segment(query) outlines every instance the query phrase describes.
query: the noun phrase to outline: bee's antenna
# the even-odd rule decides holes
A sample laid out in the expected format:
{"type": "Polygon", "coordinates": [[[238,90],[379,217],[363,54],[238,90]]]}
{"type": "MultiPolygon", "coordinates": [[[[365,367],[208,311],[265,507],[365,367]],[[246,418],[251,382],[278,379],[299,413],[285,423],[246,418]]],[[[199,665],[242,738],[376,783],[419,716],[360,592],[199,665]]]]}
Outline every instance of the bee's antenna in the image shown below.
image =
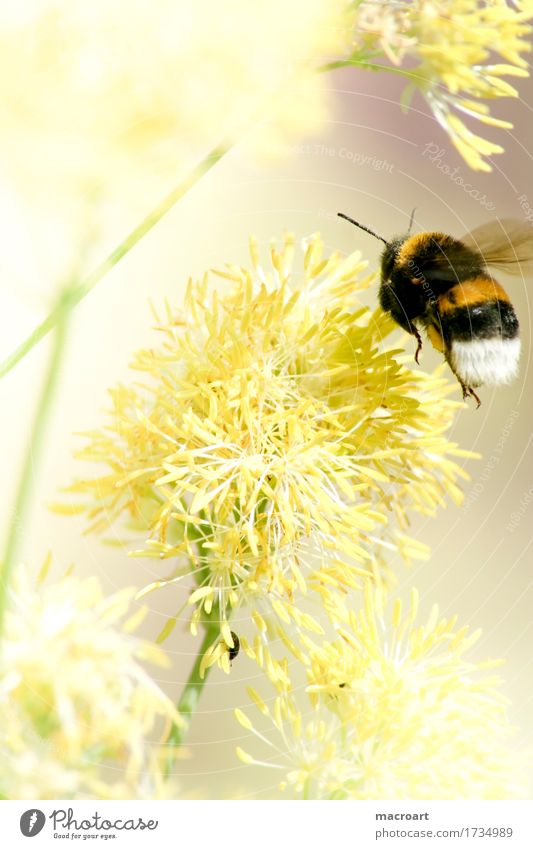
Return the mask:
{"type": "Polygon", "coordinates": [[[408,234],[410,234],[414,219],[414,216],[416,211],[416,207],[414,208],[413,209],[410,218],[408,230],[408,234]]]}
{"type": "Polygon", "coordinates": [[[382,237],[377,234],[365,226],[356,221],[350,217],[343,213],[338,213],[338,216],[348,221],[354,225],[372,235],[376,238],[382,241],[387,247],[389,243],[382,237]]]}

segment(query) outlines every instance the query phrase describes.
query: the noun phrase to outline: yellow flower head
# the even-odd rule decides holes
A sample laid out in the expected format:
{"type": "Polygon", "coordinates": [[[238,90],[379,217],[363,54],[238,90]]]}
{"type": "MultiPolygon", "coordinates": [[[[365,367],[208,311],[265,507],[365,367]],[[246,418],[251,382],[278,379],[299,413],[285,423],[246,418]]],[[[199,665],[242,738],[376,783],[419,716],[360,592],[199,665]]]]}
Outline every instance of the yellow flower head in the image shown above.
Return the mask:
{"type": "Polygon", "coordinates": [[[522,54],[532,49],[528,39],[532,29],[528,22],[533,18],[533,9],[530,2],[512,3],[502,0],[417,0],[408,4],[392,0],[382,3],[362,3],[357,6],[355,48],[371,43],[378,46],[394,64],[399,65],[406,59],[414,60],[415,65],[406,72],[412,80],[407,93],[418,89],[424,94],[436,117],[465,161],[475,170],[491,171],[485,157],[502,152],[502,147],[474,133],[459,116],[464,115],[494,127],[511,128],[511,123],[492,117],[484,100],[517,95],[516,89],[504,80],[505,76],[528,77],[528,65],[522,54]]]}
{"type": "Polygon", "coordinates": [[[175,572],[152,587],[194,579],[195,585],[190,597],[193,631],[202,617],[218,620],[225,646],[231,646],[229,618],[244,603],[265,608],[283,622],[316,629],[316,623],[299,610],[299,600],[311,590],[322,598],[332,591],[359,585],[361,576],[378,575],[383,571],[383,551],[398,550],[407,558],[427,556],[424,547],[405,536],[406,510],[433,513],[446,497],[461,498],[455,481],[462,470],[449,456],[460,453],[444,436],[458,403],[445,399],[450,389],[441,377],[412,372],[399,363],[400,352],[378,346],[394,326],[380,311],[372,312],[358,303],[358,292],[371,284],[359,254],[324,256],[321,238],[317,234],[303,243],[303,268],[294,269],[294,239],[286,236],[281,250],[271,247],[271,270],[263,269],[252,241],[252,269],[230,266],[221,274],[232,286],[225,295],[207,280],[189,285],[184,311],[171,312],[159,327],[164,345],[138,353],[133,367],[145,375],[144,383],[112,391],[113,408],[105,429],[92,433],[82,458],[106,464],[106,474],[74,484],[72,490],[85,495],[95,529],[102,529],[122,514],[130,514],[137,529],[150,537],[141,552],[172,560],[175,572]]]}
{"type": "MultiPolygon", "coordinates": [[[[367,585],[363,610],[346,614],[346,621],[337,625],[337,640],[319,645],[303,636],[307,651],[308,705],[302,710],[291,691],[290,682],[283,687],[278,665],[273,680],[279,692],[270,708],[253,689],[249,693],[263,715],[273,724],[282,741],[283,761],[279,758],[280,747],[262,723],[258,732],[246,714],[238,709],[237,718],[242,726],[263,741],[264,765],[284,769],[284,786],[307,798],[397,799],[506,798],[525,795],[519,759],[506,742],[512,730],[506,717],[506,702],[497,691],[498,679],[479,674],[491,664],[477,664],[466,660],[464,655],[479,635],[455,628],[455,620],[439,619],[436,607],[425,624],[417,625],[417,594],[413,591],[411,609],[403,616],[400,601],[395,604],[390,624],[386,623],[382,592],[367,585]]],[[[240,748],[237,755],[246,763],[260,762],[240,748]]]]}
{"type": "Polygon", "coordinates": [[[149,736],[161,720],[181,722],[171,702],[140,665],[146,659],[163,665],[167,658],[157,646],[130,635],[140,618],[138,612],[124,621],[134,590],[125,590],[104,598],[97,579],[66,578],[44,590],[37,591],[30,589],[24,576],[19,574],[7,618],[0,665],[0,709],[2,732],[0,767],[0,793],[7,798],[94,798],[155,795],[159,777],[155,756],[149,745],[149,736]]]}

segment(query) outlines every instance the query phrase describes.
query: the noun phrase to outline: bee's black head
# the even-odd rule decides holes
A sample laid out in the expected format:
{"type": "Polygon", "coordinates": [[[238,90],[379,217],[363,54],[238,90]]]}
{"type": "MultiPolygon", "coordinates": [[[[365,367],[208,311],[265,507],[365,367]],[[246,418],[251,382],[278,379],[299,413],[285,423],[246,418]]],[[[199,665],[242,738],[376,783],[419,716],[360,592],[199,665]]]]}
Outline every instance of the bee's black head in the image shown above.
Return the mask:
{"type": "Polygon", "coordinates": [[[394,237],[386,246],[383,251],[381,257],[381,277],[383,283],[389,281],[397,260],[398,253],[402,245],[409,236],[394,237]]]}

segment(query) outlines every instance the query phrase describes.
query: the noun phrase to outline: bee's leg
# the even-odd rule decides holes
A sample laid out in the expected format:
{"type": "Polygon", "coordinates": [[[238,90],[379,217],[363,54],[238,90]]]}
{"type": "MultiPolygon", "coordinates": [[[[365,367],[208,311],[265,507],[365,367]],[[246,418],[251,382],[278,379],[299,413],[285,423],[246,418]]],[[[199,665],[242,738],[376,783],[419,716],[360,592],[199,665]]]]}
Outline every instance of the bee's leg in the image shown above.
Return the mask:
{"type": "Polygon", "coordinates": [[[474,398],[477,404],[476,408],[478,410],[481,405],[481,400],[473,388],[465,384],[465,383],[457,373],[452,364],[450,352],[447,348],[444,352],[446,360],[452,372],[461,386],[464,401],[469,397],[474,398]]]}
{"type": "Polygon", "coordinates": [[[411,323],[411,332],[415,337],[417,341],[417,346],[416,351],[414,357],[416,363],[419,364],[419,355],[423,345],[422,338],[419,332],[415,326],[411,323]]]}
{"type": "Polygon", "coordinates": [[[477,403],[477,410],[481,405],[481,400],[472,387],[467,386],[458,378],[457,378],[461,386],[464,400],[470,396],[474,398],[477,403]]]}

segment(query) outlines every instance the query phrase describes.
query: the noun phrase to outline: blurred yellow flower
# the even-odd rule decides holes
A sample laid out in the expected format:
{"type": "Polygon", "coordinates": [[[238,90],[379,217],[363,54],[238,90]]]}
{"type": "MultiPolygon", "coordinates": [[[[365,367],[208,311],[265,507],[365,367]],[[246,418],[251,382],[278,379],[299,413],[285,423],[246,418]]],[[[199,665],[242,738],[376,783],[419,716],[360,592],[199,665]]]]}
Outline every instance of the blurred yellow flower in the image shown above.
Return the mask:
{"type": "Polygon", "coordinates": [[[378,44],[380,49],[393,64],[400,65],[409,49],[416,47],[416,38],[411,34],[412,22],[409,5],[404,2],[395,2],[395,0],[385,0],[385,2],[368,2],[364,0],[354,4],[357,10],[354,22],[354,45],[357,49],[362,43],[372,46],[378,44]]]}
{"type": "MultiPolygon", "coordinates": [[[[110,179],[114,184],[139,156],[151,167],[176,167],[178,151],[194,149],[241,130],[264,100],[300,71],[311,70],[318,60],[339,46],[345,36],[339,16],[345,4],[339,0],[271,0],[250,4],[240,0],[222,5],[211,0],[199,0],[194,5],[180,0],[155,0],[148,10],[143,0],[116,0],[112,5],[101,0],[40,0],[22,5],[14,0],[5,0],[0,11],[3,116],[2,139],[26,181],[37,171],[41,177],[63,174],[64,182],[55,191],[95,192],[110,179]]],[[[293,92],[292,121],[299,115],[307,126],[314,111],[293,92]]]]}
{"type": "Polygon", "coordinates": [[[451,458],[462,453],[444,436],[459,403],[445,399],[451,389],[443,378],[409,370],[398,363],[399,352],[377,347],[394,326],[382,313],[361,306],[357,294],[373,282],[358,251],[344,259],[338,252],[324,257],[322,239],[317,234],[303,243],[303,268],[294,267],[295,240],[287,235],[280,250],[272,245],[270,270],[263,267],[252,240],[252,269],[230,266],[219,274],[232,285],[225,294],[207,280],[189,285],[185,305],[158,322],[164,345],[138,353],[132,366],[146,376],[144,382],[112,390],[113,406],[104,429],[92,432],[80,458],[107,466],[100,478],[79,480],[70,490],[83,495],[93,529],[102,530],[124,513],[132,517],[137,531],[151,536],[139,553],[172,560],[172,574],[147,589],[191,581],[192,631],[203,618],[220,623],[220,661],[232,644],[229,623],[232,613],[244,603],[303,629],[320,630],[315,620],[300,609],[300,600],[309,590],[325,599],[331,591],[358,586],[362,576],[383,574],[383,552],[399,550],[405,558],[428,556],[424,546],[404,535],[409,509],[432,514],[448,495],[458,501],[462,497],[455,480],[464,472],[451,458]]]}
{"type": "Polygon", "coordinates": [[[39,591],[30,588],[24,574],[19,571],[11,596],[2,643],[0,667],[0,711],[2,734],[0,765],[0,794],[5,798],[129,798],[157,796],[161,782],[155,747],[151,748],[149,735],[155,732],[156,722],[182,722],[171,702],[142,667],[141,662],[167,663],[165,654],[153,644],[130,635],[140,620],[139,611],[126,619],[134,591],[124,590],[104,598],[96,578],[78,579],[70,577],[39,591]]]}
{"type": "MultiPolygon", "coordinates": [[[[22,3],[6,0],[0,5],[0,98],[2,102],[2,129],[0,144],[2,176],[38,206],[55,251],[61,250],[61,234],[73,226],[94,228],[96,222],[87,213],[99,199],[114,199],[126,213],[137,196],[136,209],[148,209],[183,169],[224,138],[240,137],[253,121],[264,118],[267,105],[283,113],[281,133],[315,129],[324,117],[325,91],[318,81],[310,87],[306,81],[320,60],[346,43],[341,18],[345,0],[235,0],[231,4],[205,0],[153,0],[149,7],[141,0],[92,0],[36,0],[22,3]]],[[[110,229],[116,209],[106,209],[102,225],[110,229]]],[[[79,237],[72,248],[74,258],[80,253],[79,237]]]]}
{"type": "Polygon", "coordinates": [[[261,741],[262,756],[255,757],[240,748],[236,751],[242,761],[281,769],[286,773],[282,786],[305,798],[399,799],[494,799],[526,796],[522,774],[524,764],[508,743],[512,730],[506,717],[507,702],[497,691],[498,679],[483,673],[493,663],[473,663],[463,656],[480,634],[467,635],[468,628],[456,629],[456,620],[439,619],[436,606],[425,624],[417,625],[417,594],[413,591],[411,607],[404,616],[399,600],[394,605],[390,624],[386,624],[383,593],[367,584],[364,609],[357,613],[350,610],[336,627],[338,636],[335,642],[318,645],[303,634],[302,641],[307,651],[308,704],[300,707],[291,689],[286,661],[272,664],[268,672],[278,691],[271,708],[254,689],[248,692],[268,724],[263,721],[256,726],[242,710],[235,711],[239,723],[261,741]]]}
{"type": "Polygon", "coordinates": [[[507,96],[518,96],[516,89],[504,80],[505,76],[528,77],[528,64],[522,55],[531,49],[528,37],[531,33],[530,21],[533,17],[533,8],[530,2],[512,3],[502,0],[418,0],[408,4],[394,0],[383,2],[364,2],[357,4],[354,43],[356,57],[363,44],[367,51],[372,44],[397,66],[409,59],[409,66],[405,73],[412,79],[406,94],[420,90],[426,98],[435,116],[467,163],[475,170],[491,171],[491,167],[484,157],[503,152],[502,147],[472,132],[459,116],[464,115],[494,127],[511,128],[511,123],[492,117],[484,100],[507,96]]]}

